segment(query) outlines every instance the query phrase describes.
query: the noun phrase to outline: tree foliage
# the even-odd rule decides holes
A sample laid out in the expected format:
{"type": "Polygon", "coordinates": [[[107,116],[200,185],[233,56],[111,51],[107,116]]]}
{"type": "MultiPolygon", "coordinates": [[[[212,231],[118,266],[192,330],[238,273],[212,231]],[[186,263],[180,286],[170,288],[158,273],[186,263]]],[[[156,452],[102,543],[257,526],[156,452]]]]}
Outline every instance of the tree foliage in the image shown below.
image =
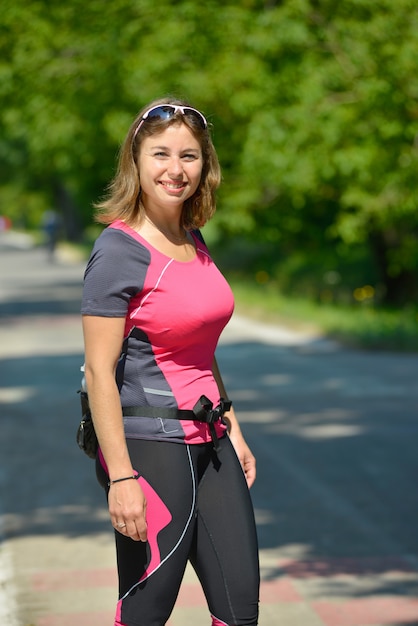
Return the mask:
{"type": "Polygon", "coordinates": [[[260,264],[284,286],[298,283],[298,272],[310,267],[316,277],[331,274],[350,284],[350,268],[361,262],[353,281],[363,280],[381,288],[382,299],[399,305],[418,297],[418,214],[417,209],[418,119],[418,10],[415,0],[342,0],[224,1],[114,0],[110,3],[48,0],[16,0],[3,8],[0,29],[0,212],[33,224],[45,206],[57,205],[65,218],[68,236],[74,237],[91,219],[91,203],[102,193],[113,172],[116,152],[136,111],[151,99],[171,92],[188,98],[209,116],[224,173],[216,225],[219,235],[246,237],[261,249],[260,264]]]}

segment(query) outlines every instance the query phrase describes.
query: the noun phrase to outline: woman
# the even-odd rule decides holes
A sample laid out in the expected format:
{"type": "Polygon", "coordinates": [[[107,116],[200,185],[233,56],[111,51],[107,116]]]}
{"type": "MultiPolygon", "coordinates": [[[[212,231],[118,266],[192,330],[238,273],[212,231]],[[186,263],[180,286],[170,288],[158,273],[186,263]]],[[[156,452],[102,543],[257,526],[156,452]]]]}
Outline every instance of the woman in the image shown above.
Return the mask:
{"type": "Polygon", "coordinates": [[[100,446],[96,463],[98,478],[107,493],[111,521],[115,529],[120,592],[114,626],[161,626],[166,624],[175,603],[187,562],[191,562],[201,582],[212,617],[212,626],[253,626],[257,625],[259,577],[257,539],[249,490],[255,479],[255,460],[244,439],[226,393],[214,355],[220,333],[233,313],[233,299],[229,286],[215,266],[198,230],[215,212],[215,193],[220,181],[220,168],[204,116],[186,103],[172,99],[154,101],[139,114],[131,126],[120,153],[119,166],[107,199],[99,205],[98,221],[108,225],[97,240],[86,269],[82,307],[85,348],[85,376],[94,423],[100,446]]]}

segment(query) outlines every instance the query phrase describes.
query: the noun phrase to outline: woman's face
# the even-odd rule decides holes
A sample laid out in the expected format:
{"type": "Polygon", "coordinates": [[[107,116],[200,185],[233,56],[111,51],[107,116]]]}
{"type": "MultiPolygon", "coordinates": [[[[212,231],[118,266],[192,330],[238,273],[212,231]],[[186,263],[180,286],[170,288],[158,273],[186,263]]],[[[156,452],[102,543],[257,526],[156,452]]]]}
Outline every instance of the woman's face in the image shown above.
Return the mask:
{"type": "Polygon", "coordinates": [[[198,187],[200,182],[203,164],[203,159],[200,145],[186,124],[172,125],[162,132],[145,138],[141,144],[138,161],[138,167],[141,189],[141,198],[145,209],[152,210],[170,207],[181,209],[184,201],[193,195],[198,187]]]}

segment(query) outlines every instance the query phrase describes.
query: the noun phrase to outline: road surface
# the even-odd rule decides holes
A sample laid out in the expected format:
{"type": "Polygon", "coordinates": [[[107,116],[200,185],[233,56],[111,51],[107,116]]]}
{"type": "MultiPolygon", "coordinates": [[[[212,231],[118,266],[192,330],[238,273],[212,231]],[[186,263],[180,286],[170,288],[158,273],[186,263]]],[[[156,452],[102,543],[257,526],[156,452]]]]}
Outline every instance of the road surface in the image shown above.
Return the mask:
{"type": "MultiPolygon", "coordinates": [[[[418,356],[348,350],[326,339],[292,333],[280,327],[260,325],[236,315],[223,335],[217,356],[246,437],[258,459],[258,479],[252,491],[258,526],[262,577],[260,626],[366,626],[418,624],[418,538],[417,455],[418,356]]],[[[0,240],[0,410],[0,624],[10,626],[112,626],[116,595],[113,538],[103,495],[96,482],[92,462],[79,451],[74,440],[79,417],[78,390],[83,359],[79,309],[83,263],[60,257],[50,264],[44,250],[4,238],[0,240]]],[[[204,601],[192,571],[188,571],[169,626],[198,626],[210,623],[204,601]]]]}

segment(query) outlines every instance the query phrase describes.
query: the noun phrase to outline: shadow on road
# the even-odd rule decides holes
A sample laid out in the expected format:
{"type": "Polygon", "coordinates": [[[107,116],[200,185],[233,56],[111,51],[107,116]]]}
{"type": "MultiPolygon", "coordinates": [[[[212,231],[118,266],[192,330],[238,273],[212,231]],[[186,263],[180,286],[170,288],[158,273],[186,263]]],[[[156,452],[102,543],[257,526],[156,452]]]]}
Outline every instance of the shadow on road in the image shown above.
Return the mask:
{"type": "MultiPolygon", "coordinates": [[[[258,478],[252,492],[257,518],[261,551],[278,556],[273,564],[262,571],[265,581],[289,574],[302,580],[313,575],[327,580],[327,594],[339,596],[341,577],[354,572],[373,576],[396,572],[416,572],[418,554],[416,477],[418,473],[417,436],[417,355],[372,354],[340,349],[326,350],[314,342],[296,346],[280,346],[243,338],[221,343],[218,354],[226,385],[241,420],[244,433],[258,460],[258,478]]],[[[0,401],[1,413],[0,458],[1,505],[5,538],[56,534],[74,536],[111,531],[103,494],[95,480],[94,465],[76,446],[75,433],[79,418],[79,368],[83,360],[81,337],[78,315],[81,284],[79,267],[72,270],[48,267],[35,285],[31,276],[23,275],[20,295],[8,295],[0,303],[0,345],[12,334],[16,345],[28,341],[32,350],[27,354],[21,344],[19,356],[0,350],[0,401]]],[[[416,575],[411,581],[379,578],[379,584],[357,590],[356,594],[416,595],[416,575]]]]}
{"type": "Polygon", "coordinates": [[[0,287],[0,407],[1,418],[0,445],[0,471],[2,530],[3,538],[33,535],[64,534],[71,536],[98,532],[110,528],[102,491],[95,482],[94,463],[77,448],[75,435],[80,413],[78,390],[80,385],[80,366],[83,362],[81,323],[79,315],[82,279],[84,266],[79,264],[49,263],[44,249],[28,249],[24,250],[2,249],[0,253],[0,263],[4,271],[0,287]]]}

